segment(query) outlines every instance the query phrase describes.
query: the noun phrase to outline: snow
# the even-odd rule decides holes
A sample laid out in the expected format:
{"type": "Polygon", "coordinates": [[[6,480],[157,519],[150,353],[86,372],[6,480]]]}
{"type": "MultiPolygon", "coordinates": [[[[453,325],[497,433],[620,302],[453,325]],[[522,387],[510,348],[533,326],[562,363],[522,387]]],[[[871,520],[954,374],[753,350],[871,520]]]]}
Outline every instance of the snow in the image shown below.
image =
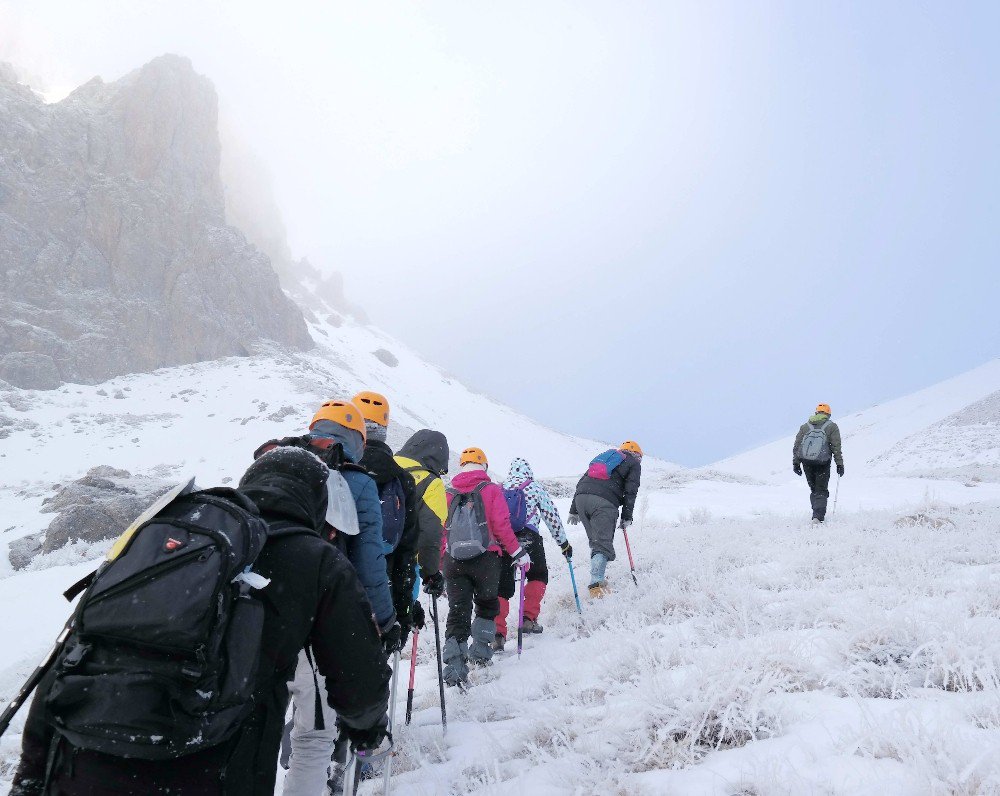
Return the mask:
{"type": "MultiPolygon", "coordinates": [[[[512,644],[465,694],[448,691],[449,734],[441,733],[431,627],[420,636],[414,723],[398,730],[394,794],[452,794],[965,794],[1000,793],[1000,566],[996,561],[996,529],[1000,519],[1000,360],[963,376],[837,421],[841,424],[847,468],[830,523],[810,526],[805,482],[790,472],[791,437],[696,471],[647,459],[632,540],[640,585],[632,585],[620,535],[618,560],[608,567],[613,594],[602,600],[588,599],[587,542],[580,526],[570,528],[585,616],[576,615],[567,566],[550,539],[546,544],[552,578],[541,618],[545,633],[527,637],[520,661],[512,644]]],[[[100,463],[179,481],[194,474],[202,485],[237,482],[257,445],[270,437],[301,433],[319,401],[365,387],[385,392],[393,403],[394,445],[419,426],[445,430],[455,451],[473,443],[486,449],[496,475],[517,455],[565,491],[603,443],[561,435],[460,385],[370,326],[312,324],[319,348],[303,355],[274,351],[47,392],[0,392],[0,425],[8,435],[0,448],[0,541],[44,528],[53,516],[39,511],[54,487],[100,463]],[[399,360],[394,368],[373,355],[385,348],[399,360]]],[[[8,607],[0,621],[0,699],[11,697],[52,643],[71,609],[60,593],[92,569],[101,546],[76,544],[17,574],[0,559],[0,603],[8,607]]],[[[9,783],[24,712],[0,742],[0,783],[9,783]]],[[[398,717],[405,713],[405,680],[399,690],[398,717]]]]}

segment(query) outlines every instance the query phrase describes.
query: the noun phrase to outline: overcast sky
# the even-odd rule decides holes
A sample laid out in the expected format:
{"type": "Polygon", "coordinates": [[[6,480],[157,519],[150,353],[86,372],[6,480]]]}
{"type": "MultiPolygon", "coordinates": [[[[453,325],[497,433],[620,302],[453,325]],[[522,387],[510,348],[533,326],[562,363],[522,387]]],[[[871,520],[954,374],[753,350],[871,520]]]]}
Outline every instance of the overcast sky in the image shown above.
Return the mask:
{"type": "Polygon", "coordinates": [[[92,0],[0,0],[0,59],[10,60],[62,92],[96,74],[113,80],[165,51],[184,54],[217,85],[225,118],[270,167],[295,254],[345,273],[348,292],[383,327],[464,381],[561,430],[617,442],[632,437],[660,457],[700,465],[793,431],[819,400],[844,413],[917,389],[1000,355],[1000,146],[1000,3],[890,2],[433,2],[418,4],[92,0]]]}

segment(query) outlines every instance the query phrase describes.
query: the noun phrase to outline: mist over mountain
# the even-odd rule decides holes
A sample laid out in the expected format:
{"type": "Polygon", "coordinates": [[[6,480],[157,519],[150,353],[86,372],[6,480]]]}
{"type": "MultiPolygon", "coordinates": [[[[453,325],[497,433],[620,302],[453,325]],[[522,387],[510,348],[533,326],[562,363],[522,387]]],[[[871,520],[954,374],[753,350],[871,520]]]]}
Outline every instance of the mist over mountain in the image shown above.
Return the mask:
{"type": "Polygon", "coordinates": [[[0,72],[0,379],[18,387],[48,389],[67,381],[95,383],[120,374],[249,353],[261,343],[274,342],[302,350],[313,345],[300,309],[286,296],[267,254],[229,222],[220,164],[217,97],[211,82],[196,73],[187,59],[164,55],[113,83],[91,80],[60,102],[46,105],[32,90],[16,81],[13,68],[0,72]]]}

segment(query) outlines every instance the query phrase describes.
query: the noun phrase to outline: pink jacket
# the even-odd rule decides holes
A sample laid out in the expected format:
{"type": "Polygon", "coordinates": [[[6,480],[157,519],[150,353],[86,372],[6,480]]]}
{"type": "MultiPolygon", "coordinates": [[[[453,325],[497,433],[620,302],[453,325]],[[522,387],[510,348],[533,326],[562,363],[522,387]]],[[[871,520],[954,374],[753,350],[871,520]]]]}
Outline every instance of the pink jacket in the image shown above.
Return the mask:
{"type": "MultiPolygon", "coordinates": [[[[477,485],[483,482],[490,483],[480,491],[485,509],[488,528],[494,543],[487,549],[498,554],[504,550],[514,558],[522,553],[518,540],[511,527],[509,509],[501,488],[498,484],[491,482],[486,471],[474,471],[460,472],[453,478],[451,484],[452,489],[458,492],[467,494],[473,491],[477,485]]],[[[442,554],[446,551],[447,539],[443,533],[442,538],[442,554]]],[[[447,497],[449,508],[454,495],[449,491],[447,497]]]]}

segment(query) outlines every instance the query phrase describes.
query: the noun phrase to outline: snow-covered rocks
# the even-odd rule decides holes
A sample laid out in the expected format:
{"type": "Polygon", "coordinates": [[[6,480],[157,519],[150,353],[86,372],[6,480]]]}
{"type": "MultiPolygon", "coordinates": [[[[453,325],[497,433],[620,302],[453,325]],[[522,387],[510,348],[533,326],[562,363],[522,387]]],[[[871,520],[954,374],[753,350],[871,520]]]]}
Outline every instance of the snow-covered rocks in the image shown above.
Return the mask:
{"type": "Polygon", "coordinates": [[[175,485],[155,478],[133,475],[127,471],[107,466],[98,466],[90,469],[85,476],[58,488],[55,494],[43,501],[41,512],[58,514],[45,531],[15,539],[9,546],[9,561],[15,570],[24,569],[30,565],[34,568],[70,563],[100,554],[100,543],[113,541],[157,498],[175,485]],[[76,545],[76,551],[64,551],[70,545],[76,545]]]}

